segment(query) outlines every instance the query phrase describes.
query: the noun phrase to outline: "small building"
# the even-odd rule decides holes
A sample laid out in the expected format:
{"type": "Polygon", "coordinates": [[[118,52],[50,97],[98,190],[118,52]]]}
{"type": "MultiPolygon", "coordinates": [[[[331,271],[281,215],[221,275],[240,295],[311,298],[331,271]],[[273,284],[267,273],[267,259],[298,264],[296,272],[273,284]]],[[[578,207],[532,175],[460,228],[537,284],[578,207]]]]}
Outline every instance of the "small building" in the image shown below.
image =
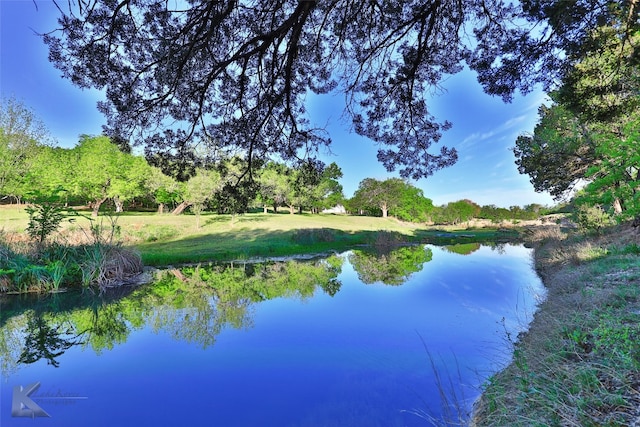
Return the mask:
{"type": "Polygon", "coordinates": [[[322,210],[321,213],[326,214],[346,214],[346,211],[343,205],[339,204],[338,203],[335,207],[327,209],[322,210]]]}

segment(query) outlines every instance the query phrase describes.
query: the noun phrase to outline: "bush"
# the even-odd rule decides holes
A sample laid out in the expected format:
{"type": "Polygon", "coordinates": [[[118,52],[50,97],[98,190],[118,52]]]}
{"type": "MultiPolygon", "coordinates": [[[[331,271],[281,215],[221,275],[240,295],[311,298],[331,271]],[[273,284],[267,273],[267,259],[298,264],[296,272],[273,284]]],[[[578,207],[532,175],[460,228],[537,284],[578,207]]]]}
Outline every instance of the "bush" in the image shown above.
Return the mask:
{"type": "Polygon", "coordinates": [[[601,233],[604,228],[614,225],[615,223],[614,219],[599,206],[589,206],[583,205],[578,208],[574,214],[574,218],[579,227],[582,231],[589,232],[601,233]]]}
{"type": "Polygon", "coordinates": [[[43,244],[47,238],[59,228],[62,221],[65,217],[64,208],[53,202],[43,202],[40,204],[35,204],[25,209],[29,216],[29,223],[26,230],[30,237],[40,244],[43,244]]]}
{"type": "Polygon", "coordinates": [[[377,248],[387,248],[391,247],[396,246],[402,242],[402,237],[399,233],[385,230],[381,230],[372,235],[372,236],[369,240],[369,244],[370,244],[377,248]]]}

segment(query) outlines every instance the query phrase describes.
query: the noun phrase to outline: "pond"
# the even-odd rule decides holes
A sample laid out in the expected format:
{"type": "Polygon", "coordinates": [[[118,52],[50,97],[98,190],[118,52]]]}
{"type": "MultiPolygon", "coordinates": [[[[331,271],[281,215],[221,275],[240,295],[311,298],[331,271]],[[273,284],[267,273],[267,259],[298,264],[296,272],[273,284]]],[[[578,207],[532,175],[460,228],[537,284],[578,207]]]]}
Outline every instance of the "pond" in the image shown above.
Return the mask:
{"type": "Polygon", "coordinates": [[[411,246],[378,252],[358,250],[311,260],[203,266],[167,271],[155,283],[106,295],[61,294],[34,299],[21,297],[3,302],[0,320],[0,352],[2,371],[0,425],[5,426],[123,426],[127,425],[290,426],[431,426],[433,420],[450,421],[470,410],[486,378],[510,360],[511,342],[527,325],[545,289],[531,267],[530,250],[520,245],[463,244],[445,247],[411,246]]]}

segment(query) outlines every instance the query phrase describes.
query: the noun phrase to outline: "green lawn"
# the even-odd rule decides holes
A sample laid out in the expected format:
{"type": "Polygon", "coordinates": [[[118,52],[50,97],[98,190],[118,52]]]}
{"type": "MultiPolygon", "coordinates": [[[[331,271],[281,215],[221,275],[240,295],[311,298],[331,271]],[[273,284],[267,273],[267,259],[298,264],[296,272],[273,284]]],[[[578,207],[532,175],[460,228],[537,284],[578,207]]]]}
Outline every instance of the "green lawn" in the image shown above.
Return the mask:
{"type": "MultiPolygon", "coordinates": [[[[335,215],[290,214],[284,212],[276,214],[253,213],[233,216],[208,213],[198,218],[193,214],[177,215],[142,212],[126,212],[116,217],[103,215],[93,221],[109,231],[113,220],[120,231],[118,237],[125,245],[134,247],[139,250],[146,265],[161,265],[219,260],[246,259],[252,257],[283,256],[341,250],[362,245],[391,244],[409,242],[453,243],[459,241],[479,241],[514,238],[513,233],[499,233],[492,229],[462,230],[451,230],[446,232],[440,228],[401,222],[393,218],[335,215]]],[[[0,206],[0,231],[23,234],[29,220],[23,207],[14,206],[0,206]]],[[[61,238],[69,234],[89,234],[90,222],[84,218],[77,218],[72,222],[64,222],[61,238]]]]}
{"type": "Polygon", "coordinates": [[[245,214],[233,218],[229,215],[203,215],[200,219],[200,228],[196,227],[196,218],[192,215],[177,217],[164,215],[144,217],[145,223],[131,222],[132,217],[124,216],[121,223],[124,234],[138,237],[139,241],[135,245],[141,252],[145,264],[160,265],[172,263],[197,262],[211,260],[243,259],[262,256],[279,256],[320,252],[336,249],[342,249],[356,245],[371,243],[377,232],[384,230],[398,233],[404,236],[405,240],[414,238],[418,226],[402,224],[395,220],[382,218],[299,214],[294,215],[284,214],[245,214]]]}

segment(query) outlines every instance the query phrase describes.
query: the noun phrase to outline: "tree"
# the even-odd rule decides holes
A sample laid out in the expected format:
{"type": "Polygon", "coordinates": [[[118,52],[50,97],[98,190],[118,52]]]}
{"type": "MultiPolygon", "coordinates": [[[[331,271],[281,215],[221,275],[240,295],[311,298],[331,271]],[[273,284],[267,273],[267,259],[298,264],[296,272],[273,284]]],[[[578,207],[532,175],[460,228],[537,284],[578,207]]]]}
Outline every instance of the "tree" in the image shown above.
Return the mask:
{"type": "Polygon", "coordinates": [[[316,213],[323,209],[331,208],[344,202],[343,186],[337,181],[344,176],[341,169],[335,162],[331,162],[323,171],[320,177],[320,182],[315,188],[315,204],[314,209],[316,213]]]}
{"type": "Polygon", "coordinates": [[[42,147],[50,143],[48,130],[39,118],[27,106],[13,98],[3,98],[0,102],[0,196],[11,195],[19,198],[24,196],[24,178],[32,166],[38,163],[33,161],[42,147]]]}
{"type": "Polygon", "coordinates": [[[288,170],[289,186],[286,200],[292,214],[295,206],[298,206],[300,212],[306,207],[310,208],[312,213],[318,213],[321,208],[326,207],[330,196],[332,201],[340,201],[342,198],[342,187],[337,180],[342,177],[342,171],[336,163],[332,163],[327,167],[323,162],[306,159],[308,160],[298,162],[296,166],[288,170]]]}
{"type": "Polygon", "coordinates": [[[270,162],[259,172],[258,181],[259,188],[258,192],[261,203],[262,202],[265,214],[267,210],[267,205],[271,205],[276,214],[278,207],[285,203],[289,188],[289,183],[285,172],[286,165],[270,162]]]}
{"type": "Polygon", "coordinates": [[[365,211],[371,208],[380,209],[383,218],[387,218],[389,209],[396,207],[400,200],[400,189],[404,184],[403,180],[396,178],[391,178],[385,181],[380,181],[373,178],[366,178],[360,182],[358,189],[354,194],[351,205],[361,210],[365,211]]]}
{"type": "Polygon", "coordinates": [[[426,220],[426,215],[430,212],[433,207],[431,201],[423,196],[423,192],[410,184],[399,178],[392,178],[382,181],[371,178],[366,178],[360,182],[360,184],[353,197],[349,202],[350,208],[359,211],[367,211],[374,214],[378,209],[384,219],[391,213],[402,219],[413,221],[419,221],[426,220]]]}
{"type": "Polygon", "coordinates": [[[640,218],[640,180],[638,176],[640,163],[640,30],[628,35],[615,23],[609,23],[595,29],[588,37],[592,47],[567,75],[558,91],[558,100],[575,114],[589,129],[595,142],[596,161],[588,169],[585,177],[589,182],[580,201],[593,205],[611,206],[620,219],[640,218]]]}
{"type": "Polygon", "coordinates": [[[457,225],[458,224],[469,221],[474,218],[479,216],[481,212],[481,207],[469,200],[465,199],[450,203],[436,210],[435,222],[440,223],[445,223],[457,225]]]}
{"type": "Polygon", "coordinates": [[[582,193],[578,195],[577,202],[593,206],[601,205],[611,207],[614,212],[621,219],[631,219],[640,217],[640,115],[635,122],[630,122],[623,132],[626,136],[622,139],[611,134],[601,136],[598,142],[597,155],[601,160],[589,169],[585,177],[590,181],[582,193]]]}
{"type": "Polygon", "coordinates": [[[72,151],[74,158],[73,181],[69,182],[73,194],[90,199],[92,207],[92,216],[97,216],[101,205],[110,198],[116,198],[116,208],[122,210],[121,202],[144,194],[144,183],[150,171],[148,166],[141,157],[137,157],[121,152],[118,146],[105,136],[91,136],[83,135],[78,144],[72,151]]]}
{"type": "MultiPolygon", "coordinates": [[[[212,206],[217,209],[218,213],[229,213],[233,215],[245,213],[252,201],[254,201],[258,193],[259,187],[257,183],[252,176],[255,170],[248,166],[246,161],[241,156],[232,156],[234,157],[221,159],[215,166],[221,177],[222,182],[220,187],[215,193],[211,203],[212,206]]],[[[255,168],[258,169],[263,166],[256,163],[255,168]]]]}
{"type": "Polygon", "coordinates": [[[400,199],[397,207],[392,210],[392,214],[396,216],[399,219],[412,222],[426,222],[430,220],[430,217],[433,210],[433,204],[431,200],[425,197],[422,190],[407,183],[401,189],[400,199]]]}
{"type": "Polygon", "coordinates": [[[219,173],[216,171],[200,169],[195,176],[194,176],[186,183],[185,200],[190,205],[192,210],[196,215],[196,226],[199,228],[200,215],[205,206],[206,203],[213,198],[215,193],[222,187],[222,181],[219,173]]]}
{"type": "Polygon", "coordinates": [[[295,207],[298,206],[300,211],[302,211],[302,205],[304,202],[306,195],[301,191],[306,177],[302,176],[303,172],[299,169],[293,168],[287,168],[287,182],[286,193],[284,201],[284,204],[289,207],[289,211],[292,216],[295,212],[295,207]]]}
{"type": "Polygon", "coordinates": [[[93,137],[86,135],[82,135],[78,145],[73,149],[74,153],[77,157],[75,175],[75,193],[90,200],[92,207],[92,216],[97,216],[101,205],[110,197],[108,192],[111,181],[119,172],[118,164],[122,154],[116,146],[110,142],[109,138],[105,137],[93,137]]]}
{"type": "Polygon", "coordinates": [[[498,223],[512,218],[510,210],[505,208],[498,207],[494,205],[486,205],[481,207],[477,217],[490,220],[493,222],[498,223]]]}
{"type": "Polygon", "coordinates": [[[151,173],[151,168],[143,157],[122,153],[121,159],[119,166],[122,173],[114,178],[111,183],[108,193],[113,199],[116,208],[116,212],[124,212],[124,203],[131,201],[135,198],[145,196],[147,192],[146,182],[151,173]]]}
{"type": "Polygon", "coordinates": [[[158,205],[158,213],[162,214],[166,205],[175,203],[179,201],[180,193],[180,183],[171,177],[164,174],[159,168],[151,167],[149,175],[145,178],[145,184],[146,192],[152,196],[154,200],[158,205]]]}
{"type": "Polygon", "coordinates": [[[597,27],[588,33],[584,54],[570,67],[557,91],[557,101],[581,120],[598,132],[606,131],[619,135],[623,133],[624,129],[637,113],[640,103],[640,97],[638,93],[640,89],[640,22],[638,18],[639,3],[635,0],[630,2],[636,9],[626,12],[621,10],[616,13],[626,13],[631,15],[614,16],[613,20],[597,27]],[[632,30],[621,24],[626,19],[636,19],[636,28],[632,30]]]}
{"type": "Polygon", "coordinates": [[[199,228],[199,220],[200,214],[204,208],[206,203],[212,199],[217,191],[219,191],[223,184],[220,174],[215,170],[198,169],[195,175],[188,180],[184,185],[182,193],[182,201],[172,213],[176,215],[183,213],[186,208],[191,207],[197,217],[198,225],[199,228]]]}
{"type": "Polygon", "coordinates": [[[288,162],[330,143],[329,134],[310,125],[304,103],[307,93],[341,92],[345,96],[346,111],[356,132],[381,144],[377,157],[389,171],[400,168],[400,176],[418,179],[456,162],[456,150],[445,146],[431,150],[451,124],[434,118],[426,102],[446,76],[461,71],[465,62],[476,71],[487,92],[509,99],[515,90],[527,93],[537,82],[549,87],[560,79],[581,51],[593,22],[609,22],[613,16],[629,15],[620,25],[629,35],[637,26],[636,1],[583,0],[565,1],[447,1],[285,1],[267,0],[259,2],[195,0],[188,2],[76,0],[61,12],[59,31],[43,35],[53,63],[74,85],[104,89],[107,99],[98,105],[108,118],[107,134],[121,139],[142,141],[149,157],[171,167],[178,175],[187,169],[197,143],[238,149],[243,155],[248,169],[255,166],[254,160],[275,155],[288,162]],[[161,129],[169,123],[180,130],[161,129]]]}
{"type": "Polygon", "coordinates": [[[514,149],[519,172],[528,175],[535,190],[539,192],[547,191],[557,200],[562,198],[571,193],[580,182],[585,179],[586,172],[597,160],[595,143],[589,130],[577,117],[562,106],[556,104],[549,107],[543,105],[538,109],[539,120],[532,135],[522,135],[517,138],[514,149]]]}
{"type": "Polygon", "coordinates": [[[557,198],[568,192],[580,181],[588,184],[578,200],[584,204],[610,206],[622,219],[640,215],[638,169],[640,165],[640,137],[638,133],[640,122],[640,34],[638,28],[638,6],[636,1],[631,1],[626,9],[615,4],[610,5],[611,19],[603,21],[586,34],[578,56],[566,73],[557,90],[552,93],[553,106],[540,109],[541,120],[534,130],[533,137],[518,137],[515,151],[520,171],[529,174],[536,190],[548,190],[557,198]]]}
{"type": "Polygon", "coordinates": [[[72,150],[58,147],[50,147],[46,146],[38,150],[28,171],[25,176],[24,184],[25,186],[24,195],[28,195],[37,193],[45,197],[54,197],[61,189],[65,190],[66,197],[80,194],[77,186],[78,182],[76,178],[78,160],[77,153],[72,150]]]}

